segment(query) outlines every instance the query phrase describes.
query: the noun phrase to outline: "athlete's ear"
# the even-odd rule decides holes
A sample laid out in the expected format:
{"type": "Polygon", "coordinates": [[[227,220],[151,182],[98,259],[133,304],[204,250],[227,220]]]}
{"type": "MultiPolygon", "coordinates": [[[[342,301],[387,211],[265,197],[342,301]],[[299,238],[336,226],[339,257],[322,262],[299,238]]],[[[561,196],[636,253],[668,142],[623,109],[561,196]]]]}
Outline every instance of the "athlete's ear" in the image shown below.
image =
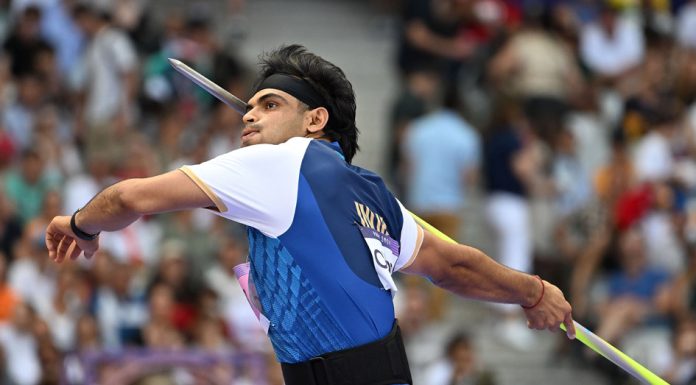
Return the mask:
{"type": "Polygon", "coordinates": [[[318,132],[324,129],[329,119],[329,115],[328,110],[324,107],[317,107],[317,108],[307,111],[305,117],[305,122],[306,128],[308,132],[313,134],[318,132]]]}

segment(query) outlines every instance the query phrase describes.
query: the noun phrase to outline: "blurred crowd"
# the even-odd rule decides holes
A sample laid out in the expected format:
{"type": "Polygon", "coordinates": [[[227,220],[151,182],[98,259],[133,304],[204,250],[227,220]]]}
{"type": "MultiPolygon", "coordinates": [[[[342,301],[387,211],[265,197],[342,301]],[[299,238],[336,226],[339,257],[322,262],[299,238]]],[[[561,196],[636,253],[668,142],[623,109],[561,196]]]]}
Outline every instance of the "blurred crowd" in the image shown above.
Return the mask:
{"type": "MultiPolygon", "coordinates": [[[[80,355],[146,349],[151,352],[194,351],[222,357],[232,352],[254,353],[268,360],[267,384],[283,384],[268,341],[258,325],[235,278],[232,267],[246,260],[244,229],[201,210],[144,218],[122,231],[101,235],[101,250],[94,258],[56,264],[48,260],[44,243],[45,227],[54,216],[73,212],[103,188],[122,179],[151,176],[189,164],[195,164],[238,147],[241,120],[232,109],[220,104],[170,68],[167,57],[179,58],[239,95],[245,95],[250,71],[231,53],[241,40],[239,30],[215,30],[214,18],[222,7],[228,20],[240,16],[243,1],[229,1],[212,8],[206,3],[186,4],[180,8],[156,8],[148,1],[13,0],[0,2],[0,180],[0,385],[21,385],[81,383],[96,369],[98,376],[90,380],[107,383],[127,383],[128,366],[119,366],[119,376],[108,370],[119,356],[100,359],[104,369],[83,367],[80,355]]],[[[224,361],[206,368],[207,381],[190,379],[182,383],[261,383],[232,361],[224,361]]],[[[173,383],[160,373],[153,373],[148,383],[173,383]]]]}
{"type": "MultiPolygon", "coordinates": [[[[401,2],[402,21],[396,59],[402,90],[391,107],[391,181],[412,210],[452,237],[462,239],[471,227],[485,228],[493,241],[488,253],[505,265],[545,277],[563,288],[574,307],[575,318],[673,384],[696,384],[696,1],[413,0],[401,2]]],[[[500,333],[513,348],[523,350],[534,344],[515,307],[499,306],[494,310],[500,320],[500,333]]],[[[603,358],[559,343],[558,351],[592,367],[604,367],[603,358]]],[[[451,375],[448,381],[423,380],[428,384],[474,384],[457,376],[457,359],[449,358],[451,375]]],[[[627,377],[607,366],[605,371],[614,384],[627,377]]],[[[428,303],[443,307],[443,298],[428,303]]]]}
{"type": "MultiPolygon", "coordinates": [[[[399,20],[394,62],[401,89],[388,111],[390,146],[385,177],[407,206],[450,236],[464,240],[473,228],[485,228],[493,242],[488,254],[510,267],[543,276],[566,291],[579,321],[674,384],[696,384],[696,1],[510,0],[372,0],[373,9],[399,20]]],[[[102,250],[92,259],[56,264],[46,259],[44,228],[53,216],[73,212],[103,188],[121,179],[149,176],[214,157],[238,147],[241,121],[236,113],[173,71],[166,58],[176,56],[236,95],[247,95],[254,68],[235,55],[244,40],[244,0],[187,3],[166,9],[146,0],[0,0],[0,385],[81,384],[88,374],[80,359],[87,353],[147,350],[153,352],[192,351],[223,355],[233,352],[257,353],[268,366],[266,384],[283,384],[266,337],[259,328],[234,277],[233,267],[247,258],[243,228],[201,210],[142,218],[124,231],[101,235],[102,250]]],[[[397,305],[417,385],[495,384],[494,374],[478,362],[471,335],[439,326],[449,311],[448,296],[418,280],[402,277],[397,305]]],[[[515,306],[494,306],[503,339],[520,351],[534,343],[515,306]]],[[[244,368],[229,362],[206,372],[214,383],[258,384],[244,368]]],[[[589,367],[603,367],[603,360],[559,342],[557,351],[589,367]]],[[[605,375],[620,376],[608,365],[605,375]]]]}

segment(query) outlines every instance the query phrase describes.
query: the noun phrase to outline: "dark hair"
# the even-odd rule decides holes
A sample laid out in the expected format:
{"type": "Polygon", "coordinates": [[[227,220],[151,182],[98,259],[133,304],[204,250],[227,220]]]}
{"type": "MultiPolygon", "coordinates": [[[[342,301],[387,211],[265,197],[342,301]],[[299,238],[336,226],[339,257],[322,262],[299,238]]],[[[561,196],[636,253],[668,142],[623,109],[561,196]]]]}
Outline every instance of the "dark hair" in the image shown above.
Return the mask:
{"type": "Polygon", "coordinates": [[[354,155],[359,149],[357,142],[359,132],[355,122],[356,110],[355,95],[351,84],[347,79],[344,73],[339,67],[312,53],[308,52],[306,48],[300,45],[295,44],[283,46],[271,52],[263,54],[260,59],[261,63],[260,75],[254,89],[265,79],[274,74],[283,74],[298,77],[309,83],[326,101],[326,107],[329,112],[329,120],[324,128],[324,132],[330,139],[339,143],[346,161],[350,163],[354,155]]]}
{"type": "Polygon", "coordinates": [[[455,352],[458,347],[462,346],[467,348],[471,348],[471,343],[470,338],[468,334],[463,332],[459,332],[451,337],[446,346],[445,351],[447,356],[451,356],[455,352]]]}

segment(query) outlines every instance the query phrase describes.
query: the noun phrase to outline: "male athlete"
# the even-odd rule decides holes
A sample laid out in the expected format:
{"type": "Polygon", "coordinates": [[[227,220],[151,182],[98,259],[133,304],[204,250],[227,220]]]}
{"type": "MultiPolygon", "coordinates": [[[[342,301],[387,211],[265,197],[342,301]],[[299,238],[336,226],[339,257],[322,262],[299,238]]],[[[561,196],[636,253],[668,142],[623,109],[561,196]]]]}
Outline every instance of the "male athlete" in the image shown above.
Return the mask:
{"type": "Polygon", "coordinates": [[[58,262],[78,257],[82,251],[89,259],[98,249],[99,232],[120,230],[144,215],[184,209],[207,208],[224,217],[248,226],[249,266],[239,271],[248,297],[271,340],[287,385],[313,385],[357,384],[364,385],[411,384],[411,378],[391,298],[397,290],[391,275],[395,270],[426,277],[435,284],[464,297],[522,305],[530,328],[557,330],[562,322],[567,326],[570,339],[574,337],[571,307],[557,287],[539,278],[506,268],[474,248],[446,243],[421,228],[375,174],[350,164],[358,148],[354,91],[341,69],[297,45],[290,45],[265,55],[258,82],[245,114],[241,148],[197,165],[192,165],[150,178],[125,180],[105,189],[71,216],[56,216],[47,228],[46,242],[50,258],[58,262]]]}

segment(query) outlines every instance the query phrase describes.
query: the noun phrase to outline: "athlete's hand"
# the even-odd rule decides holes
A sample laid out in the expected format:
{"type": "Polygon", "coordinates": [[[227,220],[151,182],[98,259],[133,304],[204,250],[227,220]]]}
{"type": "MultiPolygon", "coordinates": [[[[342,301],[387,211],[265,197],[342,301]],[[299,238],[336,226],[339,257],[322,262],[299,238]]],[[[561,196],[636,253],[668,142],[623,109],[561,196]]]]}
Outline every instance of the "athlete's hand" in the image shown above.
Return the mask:
{"type": "Polygon", "coordinates": [[[46,237],[45,239],[50,258],[56,262],[60,263],[67,257],[74,260],[83,252],[86,258],[91,258],[99,247],[99,236],[91,241],[84,240],[77,238],[70,228],[70,216],[55,216],[46,229],[46,237]]]}
{"type": "Polygon", "coordinates": [[[568,338],[575,339],[575,329],[572,317],[572,307],[565,298],[561,290],[554,285],[546,281],[543,281],[544,289],[543,296],[538,304],[532,308],[528,309],[523,308],[527,321],[528,327],[532,329],[542,330],[547,329],[554,332],[560,328],[561,322],[565,325],[568,338]]]}

